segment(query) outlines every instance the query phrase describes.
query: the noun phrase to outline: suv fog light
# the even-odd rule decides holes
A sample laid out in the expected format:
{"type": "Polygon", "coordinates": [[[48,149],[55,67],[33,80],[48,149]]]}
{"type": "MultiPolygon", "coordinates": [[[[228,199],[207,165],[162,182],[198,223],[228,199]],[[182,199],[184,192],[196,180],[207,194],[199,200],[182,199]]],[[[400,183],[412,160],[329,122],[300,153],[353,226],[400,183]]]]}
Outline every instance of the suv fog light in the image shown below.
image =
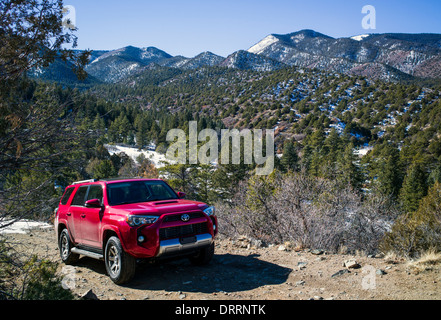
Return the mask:
{"type": "Polygon", "coordinates": [[[146,241],[145,240],[144,236],[139,236],[138,238],[138,242],[142,243],[142,242],[146,241]]]}

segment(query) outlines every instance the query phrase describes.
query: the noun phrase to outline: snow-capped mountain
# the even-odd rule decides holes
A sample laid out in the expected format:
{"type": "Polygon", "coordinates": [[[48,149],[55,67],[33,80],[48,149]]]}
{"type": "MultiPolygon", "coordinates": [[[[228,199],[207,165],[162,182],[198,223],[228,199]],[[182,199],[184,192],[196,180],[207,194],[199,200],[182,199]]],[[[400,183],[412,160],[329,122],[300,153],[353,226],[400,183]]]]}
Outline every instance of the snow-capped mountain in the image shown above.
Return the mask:
{"type": "MultiPolygon", "coordinates": [[[[414,78],[441,79],[441,34],[365,34],[344,38],[336,38],[311,30],[303,30],[287,34],[272,34],[267,36],[246,51],[240,50],[231,54],[226,58],[207,51],[192,58],[181,56],[173,56],[155,47],[140,48],[129,46],[115,50],[104,50],[93,51],[90,58],[90,62],[86,68],[92,79],[110,83],[120,82],[147,71],[152,70],[152,65],[183,70],[191,70],[203,67],[211,67],[216,66],[257,71],[272,71],[289,66],[296,66],[309,69],[317,69],[346,74],[363,76],[373,79],[380,79],[390,81],[410,80],[414,78]]],[[[31,75],[40,78],[58,80],[62,74],[69,74],[56,62],[47,70],[34,70],[31,75]]]]}
{"type": "Polygon", "coordinates": [[[207,51],[202,53],[191,59],[188,59],[181,67],[181,68],[186,69],[196,69],[205,66],[216,66],[222,63],[225,59],[225,58],[217,55],[207,51]]]}
{"type": "Polygon", "coordinates": [[[207,51],[200,54],[193,58],[186,58],[182,56],[178,56],[162,61],[158,63],[160,65],[174,68],[178,68],[186,70],[195,69],[206,66],[216,66],[223,62],[225,58],[217,55],[208,51],[207,51]]]}
{"type": "Polygon", "coordinates": [[[282,35],[273,34],[266,37],[260,42],[248,49],[248,52],[271,58],[289,65],[310,68],[316,68],[348,74],[360,75],[383,79],[400,79],[406,75],[422,77],[441,78],[441,68],[439,64],[441,57],[441,34],[422,34],[418,35],[408,34],[369,34],[354,36],[350,38],[340,38],[336,39],[312,30],[302,30],[294,33],[282,35]]]}
{"type": "Polygon", "coordinates": [[[249,52],[241,50],[234,53],[225,59],[220,65],[225,67],[239,69],[243,70],[264,71],[273,71],[285,67],[286,65],[280,62],[267,57],[262,56],[249,52]]]}
{"type": "Polygon", "coordinates": [[[173,57],[165,52],[154,47],[140,48],[129,46],[119,49],[106,52],[90,62],[86,69],[89,74],[105,82],[117,82],[122,80],[131,75],[135,74],[151,63],[159,62],[173,57]]]}

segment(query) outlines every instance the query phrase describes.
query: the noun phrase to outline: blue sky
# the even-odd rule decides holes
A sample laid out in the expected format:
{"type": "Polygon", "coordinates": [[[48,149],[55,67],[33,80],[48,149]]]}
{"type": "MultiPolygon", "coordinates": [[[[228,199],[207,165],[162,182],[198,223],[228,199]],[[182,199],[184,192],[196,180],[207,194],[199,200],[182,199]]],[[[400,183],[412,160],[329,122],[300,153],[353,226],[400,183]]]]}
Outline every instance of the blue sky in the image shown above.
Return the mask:
{"type": "Polygon", "coordinates": [[[192,57],[204,51],[210,51],[218,55],[226,56],[240,49],[246,50],[269,34],[285,34],[304,29],[312,29],[333,37],[347,37],[360,34],[393,32],[410,33],[441,33],[441,0],[422,0],[418,1],[398,0],[279,0],[155,0],[64,0],[65,5],[75,6],[78,43],[78,49],[115,49],[130,45],[141,47],[154,46],[167,52],[172,55],[181,55],[192,57]],[[366,5],[373,5],[376,10],[376,30],[363,30],[361,22],[363,18],[362,9],[366,5]]]}

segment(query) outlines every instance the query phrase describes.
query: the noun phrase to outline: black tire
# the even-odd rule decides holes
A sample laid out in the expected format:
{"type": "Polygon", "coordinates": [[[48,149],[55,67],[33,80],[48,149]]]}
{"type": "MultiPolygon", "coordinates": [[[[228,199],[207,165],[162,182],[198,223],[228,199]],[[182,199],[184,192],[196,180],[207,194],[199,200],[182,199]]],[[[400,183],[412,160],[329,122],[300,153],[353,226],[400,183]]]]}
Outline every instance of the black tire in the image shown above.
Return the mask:
{"type": "Polygon", "coordinates": [[[72,253],[71,249],[73,248],[72,243],[67,229],[64,229],[60,234],[59,241],[58,245],[59,243],[60,256],[63,263],[67,265],[71,265],[77,262],[78,262],[80,256],[78,254],[72,253]]]}
{"type": "Polygon", "coordinates": [[[196,255],[189,257],[190,262],[194,265],[198,266],[207,265],[212,259],[214,255],[215,250],[214,243],[211,244],[211,245],[207,247],[200,250],[196,255]]]}
{"type": "Polygon", "coordinates": [[[118,237],[110,237],[106,244],[104,258],[105,262],[106,270],[109,276],[114,283],[120,285],[126,283],[132,279],[135,274],[136,268],[136,259],[124,251],[122,247],[121,243],[118,237]]]}

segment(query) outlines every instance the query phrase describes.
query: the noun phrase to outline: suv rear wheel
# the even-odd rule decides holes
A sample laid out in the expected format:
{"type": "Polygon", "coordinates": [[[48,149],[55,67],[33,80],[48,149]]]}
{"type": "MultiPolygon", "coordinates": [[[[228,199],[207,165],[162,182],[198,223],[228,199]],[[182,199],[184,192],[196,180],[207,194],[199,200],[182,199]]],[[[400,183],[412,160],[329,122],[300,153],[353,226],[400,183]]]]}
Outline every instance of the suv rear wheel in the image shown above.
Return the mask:
{"type": "Polygon", "coordinates": [[[66,265],[70,265],[76,263],[79,259],[79,255],[71,252],[72,247],[72,243],[67,229],[64,229],[61,233],[59,239],[59,247],[61,259],[66,265]]]}
{"type": "Polygon", "coordinates": [[[121,243],[118,237],[111,237],[107,242],[104,256],[106,269],[108,274],[112,281],[116,284],[123,284],[131,280],[135,274],[136,266],[136,259],[124,251],[122,247],[121,243]]]}

